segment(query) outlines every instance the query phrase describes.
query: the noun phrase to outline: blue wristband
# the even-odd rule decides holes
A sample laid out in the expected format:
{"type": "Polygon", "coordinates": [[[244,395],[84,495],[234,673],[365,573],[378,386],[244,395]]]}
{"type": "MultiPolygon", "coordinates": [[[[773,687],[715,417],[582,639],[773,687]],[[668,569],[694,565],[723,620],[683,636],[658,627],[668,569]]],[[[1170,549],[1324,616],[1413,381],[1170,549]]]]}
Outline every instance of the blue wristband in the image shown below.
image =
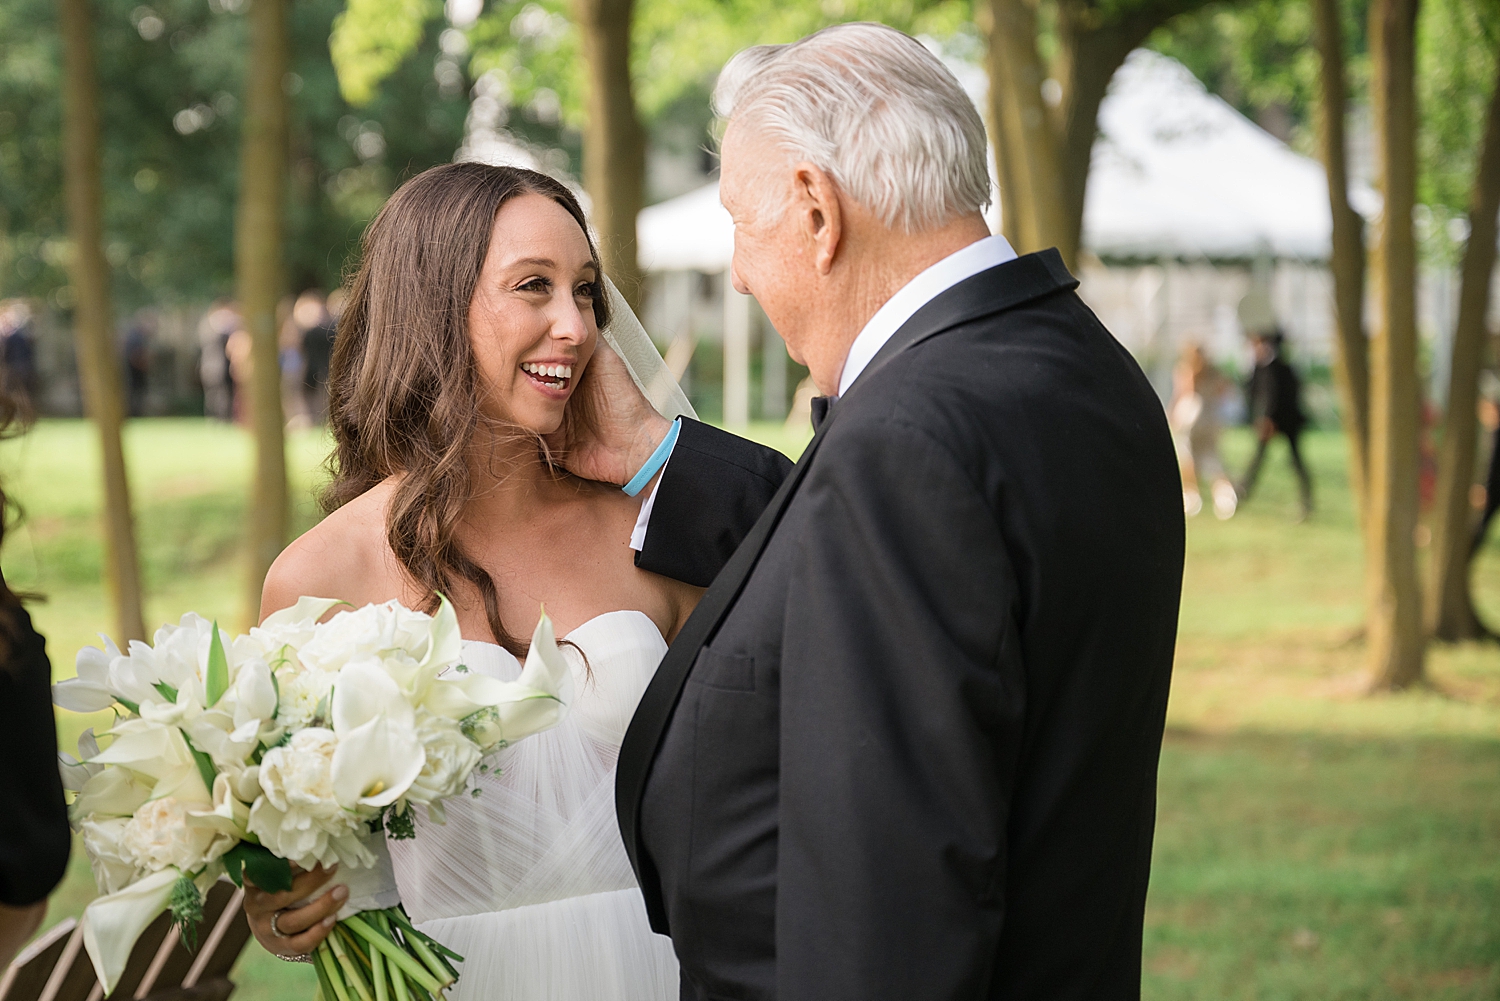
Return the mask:
{"type": "Polygon", "coordinates": [[[681,418],[674,420],[668,433],[642,467],[623,488],[624,493],[631,497],[637,496],[667,462],[678,437],[681,425],[681,418]]]}

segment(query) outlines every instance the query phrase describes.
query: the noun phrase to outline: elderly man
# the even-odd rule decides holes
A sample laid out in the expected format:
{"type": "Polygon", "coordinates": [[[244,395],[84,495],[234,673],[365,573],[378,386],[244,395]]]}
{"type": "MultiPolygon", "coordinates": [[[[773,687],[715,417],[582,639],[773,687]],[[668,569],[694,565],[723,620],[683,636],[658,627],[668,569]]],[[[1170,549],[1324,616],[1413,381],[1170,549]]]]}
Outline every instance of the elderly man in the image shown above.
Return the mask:
{"type": "Polygon", "coordinates": [[[922,45],[891,29],[863,24],[833,27],[794,44],[742,51],[723,71],[714,100],[725,121],[721,196],[735,223],[734,285],[755,297],[821,389],[815,439],[790,473],[757,447],[700,425],[685,426],[655,495],[639,565],[687,579],[706,578],[744,537],[659,668],[624,741],[616,793],[620,825],[656,930],[673,936],[686,998],[794,1001],[1138,997],[1142,922],[1153,829],[1155,780],[1173,651],[1183,555],[1183,514],[1163,407],[1133,361],[1081,302],[1055,250],[1018,257],[981,217],[989,198],[984,128],[958,82],[922,45]]]}

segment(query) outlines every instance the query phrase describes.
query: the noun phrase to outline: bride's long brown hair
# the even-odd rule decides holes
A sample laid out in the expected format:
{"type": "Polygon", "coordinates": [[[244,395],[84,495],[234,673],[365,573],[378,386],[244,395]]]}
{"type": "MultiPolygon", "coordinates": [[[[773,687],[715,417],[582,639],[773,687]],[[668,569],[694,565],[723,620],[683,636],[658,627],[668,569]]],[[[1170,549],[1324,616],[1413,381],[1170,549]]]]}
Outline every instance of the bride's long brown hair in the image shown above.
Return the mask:
{"type": "MultiPolygon", "coordinates": [[[[566,187],[546,175],[519,168],[459,162],[431,168],[408,181],[395,193],[363,234],[361,259],[337,331],[329,378],[329,419],[336,446],[330,463],[334,476],[321,501],[329,512],[396,474],[402,474],[386,517],[387,540],[399,562],[429,597],[429,612],[437,609],[437,592],[451,593],[459,579],[473,585],[483,602],[487,622],[495,641],[517,656],[524,656],[528,645],[504,629],[494,579],[460,547],[456,532],[470,495],[473,444],[501,431],[479,409],[483,397],[468,331],[469,308],[491,239],[495,215],[508,200],[526,194],[541,194],[565,208],[583,230],[597,269],[600,262],[578,201],[566,187]]],[[[600,282],[592,304],[599,329],[606,327],[609,315],[600,282]]],[[[585,419],[570,403],[565,421],[585,419]]]]}

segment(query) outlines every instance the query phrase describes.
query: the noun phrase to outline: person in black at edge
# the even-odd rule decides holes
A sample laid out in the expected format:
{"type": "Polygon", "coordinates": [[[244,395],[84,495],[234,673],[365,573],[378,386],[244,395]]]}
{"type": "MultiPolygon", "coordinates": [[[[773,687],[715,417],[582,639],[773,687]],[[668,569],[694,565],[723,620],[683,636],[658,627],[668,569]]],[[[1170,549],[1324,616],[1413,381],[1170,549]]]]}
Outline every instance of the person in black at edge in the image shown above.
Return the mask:
{"type": "MultiPolygon", "coordinates": [[[[0,803],[5,804],[5,819],[0,824],[0,967],[7,963],[39,927],[46,912],[46,898],[65,874],[71,839],[57,756],[57,738],[50,691],[51,671],[44,638],[33,629],[28,613],[0,575],[0,763],[0,803]]],[[[0,397],[0,439],[14,433],[18,410],[16,402],[8,397],[0,397]]],[[[0,542],[4,534],[8,500],[0,488],[0,542]]]]}
{"type": "Polygon", "coordinates": [[[1269,444],[1279,434],[1285,436],[1289,446],[1291,461],[1299,481],[1301,508],[1299,520],[1305,520],[1312,510],[1312,482],[1299,450],[1299,437],[1307,422],[1300,403],[1300,382],[1295,371],[1283,357],[1284,334],[1277,330],[1254,337],[1256,366],[1247,385],[1246,393],[1251,423],[1256,432],[1258,444],[1254,457],[1239,488],[1241,502],[1248,502],[1258,477],[1269,444]]]}

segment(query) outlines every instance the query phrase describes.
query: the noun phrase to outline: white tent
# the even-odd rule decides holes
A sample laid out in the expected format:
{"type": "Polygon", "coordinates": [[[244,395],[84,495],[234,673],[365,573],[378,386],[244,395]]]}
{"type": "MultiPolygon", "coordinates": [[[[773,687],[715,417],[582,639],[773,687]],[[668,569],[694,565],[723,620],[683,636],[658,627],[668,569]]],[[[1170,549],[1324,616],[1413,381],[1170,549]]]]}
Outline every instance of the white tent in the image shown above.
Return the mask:
{"type": "MultiPolygon", "coordinates": [[[[1181,64],[1158,53],[1137,49],[1115,75],[1099,113],[1100,138],[1096,141],[1085,207],[1084,246],[1102,258],[1247,259],[1273,257],[1310,261],[1327,259],[1331,224],[1325,175],[1317,161],[1299,155],[1213,95],[1181,64]]],[[[648,271],[689,270],[714,273],[727,269],[732,252],[732,224],[718,201],[717,184],[712,184],[642,211],[637,225],[641,264],[648,271]]],[[[983,72],[970,64],[950,64],[978,106],[983,107],[987,84],[983,72]]],[[[1375,196],[1365,188],[1354,192],[1357,208],[1371,210],[1375,196]]]]}

